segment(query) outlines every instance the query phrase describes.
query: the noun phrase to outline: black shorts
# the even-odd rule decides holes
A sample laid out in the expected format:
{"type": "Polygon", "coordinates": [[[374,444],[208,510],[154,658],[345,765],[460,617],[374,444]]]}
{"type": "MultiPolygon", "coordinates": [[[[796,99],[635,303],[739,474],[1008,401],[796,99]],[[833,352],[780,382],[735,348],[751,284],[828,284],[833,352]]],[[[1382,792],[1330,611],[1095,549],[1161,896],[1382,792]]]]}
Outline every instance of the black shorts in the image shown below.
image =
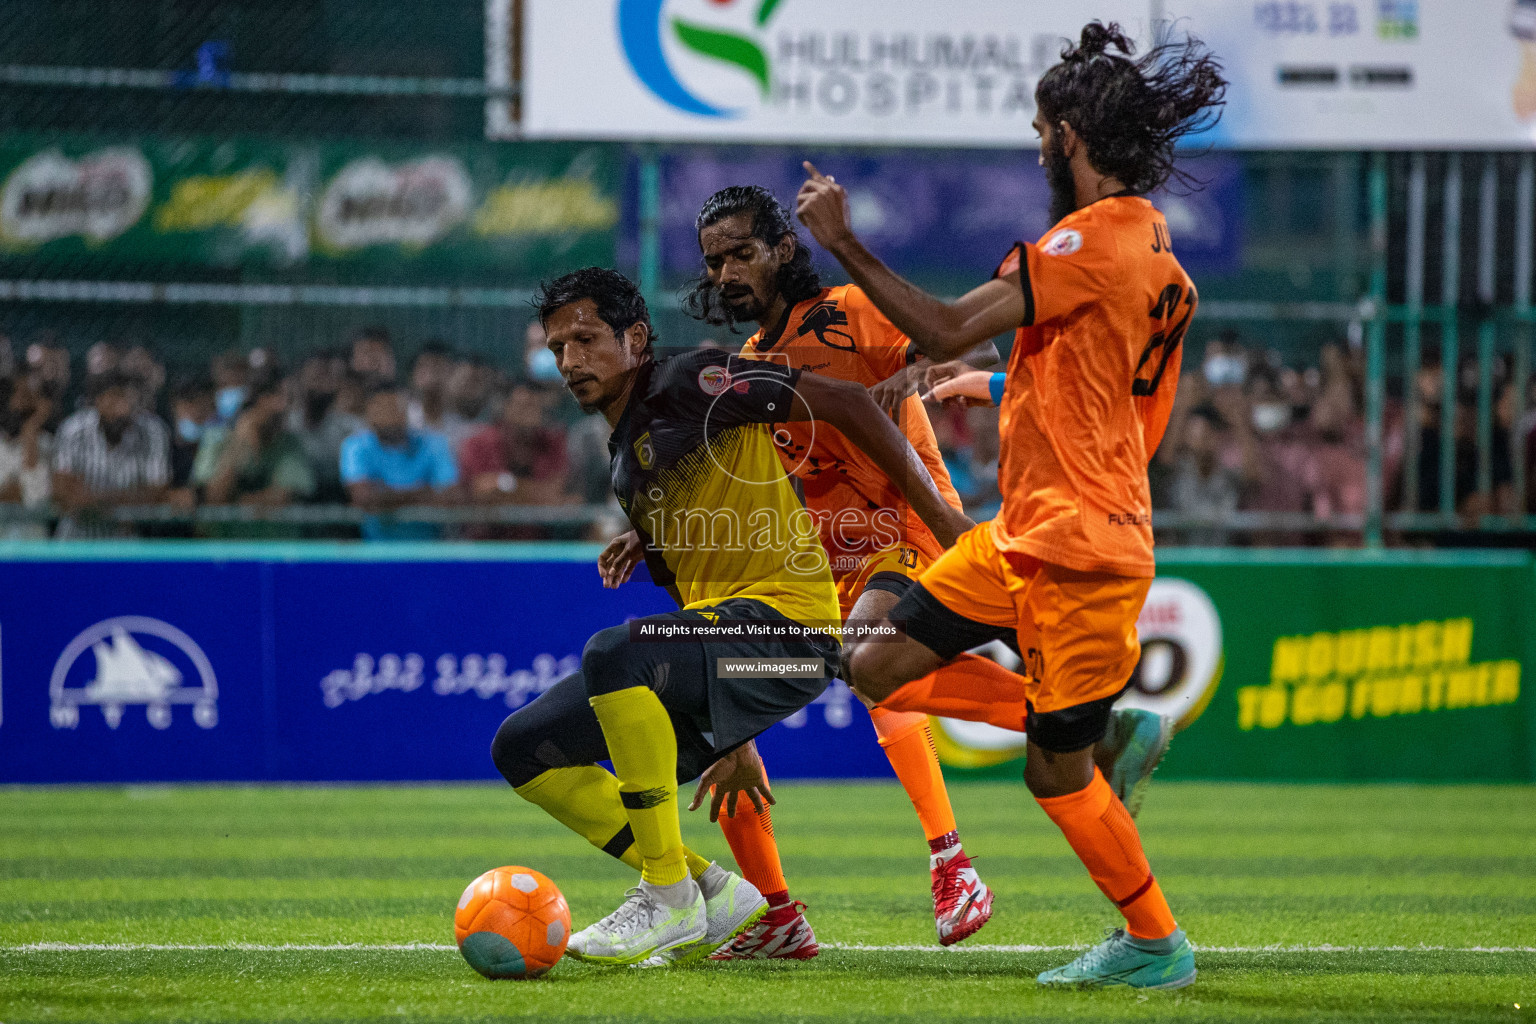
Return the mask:
{"type": "MultiPolygon", "coordinates": [[[[643,685],[653,689],[669,715],[677,738],[679,781],[696,778],[716,759],[808,705],[823,692],[835,674],[839,643],[820,633],[805,639],[635,639],[646,623],[712,621],[699,611],[679,611],[650,616],[594,634],[583,653],[582,668],[503,721],[493,745],[493,758],[511,785],[520,786],[548,769],[594,763],[608,758],[606,743],[589,696],[643,685]],[[722,676],[716,671],[718,658],[792,659],[819,660],[824,668],[819,678],[759,678],[722,676]]],[[[719,619],[788,623],[785,617],[762,602],[738,597],[708,609],[719,619]]]]}

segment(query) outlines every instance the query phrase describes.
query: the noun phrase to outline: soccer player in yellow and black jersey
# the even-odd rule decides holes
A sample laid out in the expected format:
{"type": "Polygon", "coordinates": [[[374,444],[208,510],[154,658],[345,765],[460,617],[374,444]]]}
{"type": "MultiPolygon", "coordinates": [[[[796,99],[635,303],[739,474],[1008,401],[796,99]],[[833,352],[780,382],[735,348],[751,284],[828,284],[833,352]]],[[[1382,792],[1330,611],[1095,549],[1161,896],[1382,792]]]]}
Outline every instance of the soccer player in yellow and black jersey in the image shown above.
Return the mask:
{"type": "MultiPolygon", "coordinates": [[[[705,270],[684,303],[695,317],[720,327],[753,322],[758,328],[740,350],[743,357],[871,387],[903,371],[917,354],[907,339],[855,286],[823,287],[788,211],[764,187],[736,186],[718,191],[705,202],[695,222],[705,270]]],[[[837,588],[841,615],[848,622],[874,622],[884,618],[922,569],[939,557],[945,548],[903,498],[903,488],[848,436],[827,424],[786,422],[774,434],[783,463],[802,488],[806,506],[815,515],[837,588]]],[[[874,708],[869,712],[880,743],[914,807],[929,845],[936,928],[940,944],[949,945],[976,933],[990,917],[993,897],[964,854],[926,714],[874,708]]],[[[716,954],[715,959],[802,958],[815,953],[814,935],[799,904],[789,898],[767,808],[719,819],[742,873],[767,895],[772,908],[763,920],[716,954]]],[[[896,408],[894,419],[951,506],[960,507],[922,402],[912,394],[896,408]]],[[[986,363],[997,359],[996,349],[986,341],[977,353],[986,363]]]]}
{"type": "Polygon", "coordinates": [[[905,488],[903,495],[941,542],[949,543],[972,524],[940,494],[921,459],[862,387],[711,349],[656,359],[648,311],[635,285],[616,272],[589,267],[544,285],[538,312],[566,385],[586,413],[600,413],[610,422],[613,488],[640,540],[654,581],[671,589],[681,608],[600,631],[586,644],[580,670],[507,718],[493,742],[493,759],[517,792],[607,852],[641,869],[642,880],[615,912],[571,937],[569,951],[580,959],[613,964],[679,962],[706,956],[755,923],[768,908],[754,886],[693,854],[681,842],[676,783],[746,754],[755,735],[805,706],[825,689],[837,656],[837,592],[815,525],[785,474],[767,424],[819,420],[842,432],[905,488]],[[749,671],[735,673],[729,659],[747,661],[749,671]],[[610,758],[613,774],[596,764],[610,758]]]}

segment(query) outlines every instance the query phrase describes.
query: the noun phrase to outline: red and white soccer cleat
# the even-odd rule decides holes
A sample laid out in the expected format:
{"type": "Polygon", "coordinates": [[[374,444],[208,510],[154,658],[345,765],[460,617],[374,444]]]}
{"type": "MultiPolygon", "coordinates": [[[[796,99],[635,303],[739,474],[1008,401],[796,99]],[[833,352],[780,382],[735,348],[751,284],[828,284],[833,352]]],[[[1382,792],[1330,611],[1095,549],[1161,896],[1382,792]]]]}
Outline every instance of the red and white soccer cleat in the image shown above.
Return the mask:
{"type": "Polygon", "coordinates": [[[772,908],[754,925],[727,945],[711,954],[708,959],[715,961],[759,959],[779,959],[806,960],[817,956],[819,951],[813,930],[804,916],[805,904],[797,900],[772,908]]]}
{"type": "Polygon", "coordinates": [[[953,851],[931,855],[930,862],[937,934],[941,945],[947,946],[960,942],[980,930],[990,919],[994,894],[979,878],[968,857],[957,846],[953,851]]]}

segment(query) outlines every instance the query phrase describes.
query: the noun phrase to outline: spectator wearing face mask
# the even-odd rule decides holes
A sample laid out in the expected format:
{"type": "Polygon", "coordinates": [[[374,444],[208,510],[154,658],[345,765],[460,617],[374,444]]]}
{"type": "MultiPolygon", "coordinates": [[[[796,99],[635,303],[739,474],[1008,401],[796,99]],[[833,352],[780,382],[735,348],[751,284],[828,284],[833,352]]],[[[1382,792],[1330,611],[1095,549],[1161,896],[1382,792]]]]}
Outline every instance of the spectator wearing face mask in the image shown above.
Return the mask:
{"type": "Polygon", "coordinates": [[[1221,332],[1217,338],[1207,343],[1201,365],[1202,375],[1211,388],[1231,387],[1241,387],[1245,382],[1248,370],[1248,356],[1235,331],[1229,329],[1221,332]]]}
{"type": "MultiPolygon", "coordinates": [[[[38,511],[46,506],[51,496],[51,470],[52,439],[45,429],[54,409],[52,402],[35,394],[26,380],[0,379],[0,503],[19,503],[28,511],[38,511]]],[[[10,539],[47,537],[47,526],[39,521],[20,521],[0,524],[0,536],[10,539]]]]}
{"type": "Polygon", "coordinates": [[[215,388],[215,408],[219,422],[226,424],[232,423],[245,403],[251,374],[251,367],[247,355],[234,350],[229,350],[214,357],[211,363],[211,374],[215,388]]]}
{"type": "Polygon", "coordinates": [[[177,488],[190,486],[193,466],[205,432],[218,421],[214,400],[214,385],[208,378],[192,378],[178,382],[173,390],[171,404],[174,431],[171,440],[171,464],[172,486],[177,488]]]}
{"type": "Polygon", "coordinates": [[[208,428],[200,447],[192,477],[210,505],[237,504],[279,507],[311,496],[317,485],[300,440],[285,429],[286,397],[282,381],[274,376],[252,388],[252,392],[232,427],[218,425],[208,428]]]}
{"type": "Polygon", "coordinates": [[[554,354],[549,350],[545,333],[541,323],[536,319],[530,321],[525,331],[524,342],[524,360],[527,379],[539,383],[564,383],[554,354]]]}
{"type": "Polygon", "coordinates": [[[66,419],[59,429],[55,449],[53,487],[56,500],[66,514],[59,524],[55,535],[61,539],[134,535],[130,527],[90,521],[93,511],[121,505],[156,504],[165,498],[170,485],[169,434],[164,424],[152,414],[142,410],[136,383],[116,372],[95,377],[88,392],[89,406],[66,419]]]}
{"type": "Polygon", "coordinates": [[[323,503],[343,503],[348,499],[339,474],[341,446],[347,437],[366,429],[366,421],[353,409],[354,395],[357,409],[361,408],[362,380],[349,377],[345,352],[335,350],[312,353],[301,365],[295,382],[296,392],[286,420],[286,429],[298,439],[316,483],[313,500],[323,503]]]}
{"type": "MultiPolygon", "coordinates": [[[[459,493],[459,472],[445,440],[440,434],[409,428],[406,392],[394,385],[382,385],[369,395],[365,412],[368,428],[346,439],[340,452],[340,476],[354,505],[380,514],[408,506],[457,504],[459,493]]],[[[390,522],[376,514],[363,522],[363,537],[372,540],[420,540],[441,537],[441,529],[432,523],[390,522]]]]}

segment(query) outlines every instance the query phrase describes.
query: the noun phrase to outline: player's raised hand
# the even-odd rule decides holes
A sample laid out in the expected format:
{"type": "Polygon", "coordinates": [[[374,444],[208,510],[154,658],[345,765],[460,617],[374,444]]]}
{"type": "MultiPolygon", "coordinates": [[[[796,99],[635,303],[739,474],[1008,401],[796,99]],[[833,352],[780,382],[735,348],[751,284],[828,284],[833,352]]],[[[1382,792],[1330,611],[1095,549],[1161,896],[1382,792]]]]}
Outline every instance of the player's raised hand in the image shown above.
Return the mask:
{"type": "Polygon", "coordinates": [[[635,569],[643,559],[645,546],[636,531],[632,530],[612,540],[599,555],[598,567],[603,586],[608,589],[616,589],[630,579],[635,569]]]}
{"type": "Polygon", "coordinates": [[[769,789],[755,745],[750,741],[720,759],[702,774],[688,810],[693,811],[701,805],[706,794],[711,792],[710,821],[717,822],[723,802],[727,817],[734,818],[739,794],[744,792],[750,800],[755,810],[760,813],[776,802],[769,789]]]}
{"type": "Polygon", "coordinates": [[[796,215],[817,242],[833,253],[841,243],[853,237],[846,191],[832,177],[822,175],[810,161],[804,161],[803,166],[809,176],[797,195],[796,215]]]}

